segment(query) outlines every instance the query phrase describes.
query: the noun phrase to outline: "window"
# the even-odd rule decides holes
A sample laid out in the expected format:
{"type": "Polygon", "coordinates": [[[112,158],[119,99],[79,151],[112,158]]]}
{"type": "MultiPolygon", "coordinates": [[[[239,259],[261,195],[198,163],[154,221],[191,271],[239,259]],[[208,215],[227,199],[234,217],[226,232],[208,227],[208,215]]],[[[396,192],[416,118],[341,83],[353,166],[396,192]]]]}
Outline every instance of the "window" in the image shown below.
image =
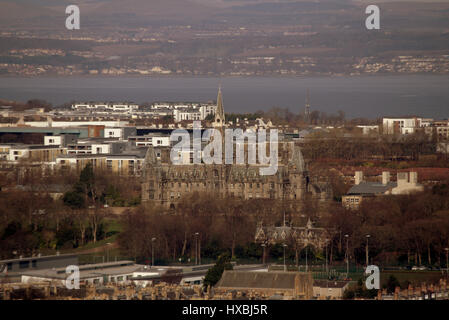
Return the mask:
{"type": "Polygon", "coordinates": [[[35,268],[37,267],[37,261],[36,260],[32,260],[32,267],[35,268]]]}
{"type": "Polygon", "coordinates": [[[28,268],[29,268],[29,261],[20,261],[19,266],[21,269],[28,268]]]}

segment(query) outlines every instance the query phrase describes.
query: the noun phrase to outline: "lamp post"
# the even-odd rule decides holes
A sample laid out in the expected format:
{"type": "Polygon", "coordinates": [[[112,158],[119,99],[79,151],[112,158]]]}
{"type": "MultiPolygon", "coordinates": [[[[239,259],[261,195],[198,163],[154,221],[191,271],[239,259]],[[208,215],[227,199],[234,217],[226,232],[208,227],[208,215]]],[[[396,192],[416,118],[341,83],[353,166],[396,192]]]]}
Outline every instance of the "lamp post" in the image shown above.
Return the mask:
{"type": "Polygon", "coordinates": [[[308,248],[306,245],[306,272],[308,272],[308,248]]]}
{"type": "Polygon", "coordinates": [[[196,249],[195,252],[196,250],[195,255],[195,265],[199,264],[198,263],[198,238],[199,234],[197,231],[195,234],[195,245],[196,249]]]}
{"type": "Polygon", "coordinates": [[[370,236],[368,233],[366,236],[367,241],[366,246],[366,266],[370,265],[369,264],[369,240],[370,236]]]}
{"type": "Polygon", "coordinates": [[[325,252],[325,258],[326,258],[325,262],[326,268],[325,268],[327,276],[328,276],[328,253],[327,249],[328,245],[326,241],[325,252]]]}
{"type": "Polygon", "coordinates": [[[266,245],[267,244],[263,243],[261,245],[263,249],[262,258],[262,264],[265,265],[265,255],[266,245]]]}
{"type": "Polygon", "coordinates": [[[346,278],[348,278],[349,272],[349,260],[348,243],[349,235],[347,234],[344,235],[346,239],[346,255],[347,267],[347,271],[346,278]]]}
{"type": "Polygon", "coordinates": [[[284,272],[287,271],[286,266],[286,258],[285,249],[287,246],[284,242],[283,247],[283,251],[284,267],[284,272]]]}
{"type": "Polygon", "coordinates": [[[449,263],[448,265],[449,259],[449,248],[445,248],[444,250],[446,251],[446,275],[448,279],[449,277],[449,263]]]}
{"type": "Polygon", "coordinates": [[[154,243],[156,239],[156,238],[153,237],[151,240],[152,246],[152,266],[154,266],[154,243]]]}
{"type": "Polygon", "coordinates": [[[107,244],[106,242],[107,248],[106,246],[107,254],[107,262],[109,262],[109,246],[112,244],[108,242],[107,244]]]}

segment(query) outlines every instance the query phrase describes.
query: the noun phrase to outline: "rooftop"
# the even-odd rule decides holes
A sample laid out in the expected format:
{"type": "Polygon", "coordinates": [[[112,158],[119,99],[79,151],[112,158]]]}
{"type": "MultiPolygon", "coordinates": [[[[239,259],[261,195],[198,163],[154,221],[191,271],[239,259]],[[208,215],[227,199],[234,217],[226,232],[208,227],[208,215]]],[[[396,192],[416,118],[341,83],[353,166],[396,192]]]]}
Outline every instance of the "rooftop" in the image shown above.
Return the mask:
{"type": "Polygon", "coordinates": [[[221,278],[215,287],[222,288],[233,288],[250,289],[248,288],[257,289],[288,289],[292,290],[295,289],[295,281],[297,276],[303,277],[305,279],[310,274],[298,272],[259,272],[249,271],[245,272],[241,271],[231,271],[225,270],[221,278]]]}
{"type": "Polygon", "coordinates": [[[395,182],[390,182],[386,184],[383,184],[379,182],[361,182],[360,184],[352,186],[349,190],[347,194],[350,195],[368,195],[383,194],[389,190],[393,189],[393,188],[397,187],[397,183],[395,182]]]}
{"type": "MultiPolygon", "coordinates": [[[[99,277],[105,275],[114,275],[127,274],[132,273],[138,271],[143,271],[145,270],[143,265],[134,264],[134,261],[123,261],[112,262],[93,264],[83,265],[79,266],[80,275],[80,279],[92,278],[99,277]]],[[[51,269],[46,269],[24,272],[23,275],[35,277],[38,277],[54,279],[66,279],[67,277],[66,268],[55,268],[51,269]]]]}
{"type": "Polygon", "coordinates": [[[77,255],[75,254],[59,254],[59,255],[39,256],[26,257],[22,258],[17,258],[4,260],[0,260],[0,264],[15,262],[25,261],[28,260],[41,260],[56,259],[60,259],[70,257],[77,257],[77,255]]]}

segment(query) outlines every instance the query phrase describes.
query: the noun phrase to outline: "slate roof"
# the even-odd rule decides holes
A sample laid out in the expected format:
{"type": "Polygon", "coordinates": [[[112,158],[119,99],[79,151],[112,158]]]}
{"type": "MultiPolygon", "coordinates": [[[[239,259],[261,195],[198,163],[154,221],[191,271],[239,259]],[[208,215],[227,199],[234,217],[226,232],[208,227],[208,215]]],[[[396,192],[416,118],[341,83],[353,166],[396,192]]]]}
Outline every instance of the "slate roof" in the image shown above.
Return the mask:
{"type": "Polygon", "coordinates": [[[233,271],[225,270],[220,280],[216,286],[217,288],[254,289],[288,289],[292,290],[295,289],[295,279],[298,274],[306,281],[308,275],[297,272],[251,272],[233,271]]]}
{"type": "Polygon", "coordinates": [[[388,191],[398,186],[396,182],[389,182],[389,183],[385,185],[379,182],[361,182],[360,184],[352,186],[349,190],[347,194],[348,195],[372,195],[383,194],[388,191]]]}
{"type": "MultiPolygon", "coordinates": [[[[110,262],[95,264],[83,265],[79,266],[80,275],[80,279],[86,279],[98,277],[105,275],[115,276],[116,275],[128,274],[139,271],[144,271],[143,265],[137,265],[132,261],[120,261],[116,262],[110,262]]],[[[47,278],[52,279],[66,279],[67,277],[66,268],[54,268],[52,269],[46,269],[31,271],[23,272],[23,275],[35,277],[47,278]]]]}

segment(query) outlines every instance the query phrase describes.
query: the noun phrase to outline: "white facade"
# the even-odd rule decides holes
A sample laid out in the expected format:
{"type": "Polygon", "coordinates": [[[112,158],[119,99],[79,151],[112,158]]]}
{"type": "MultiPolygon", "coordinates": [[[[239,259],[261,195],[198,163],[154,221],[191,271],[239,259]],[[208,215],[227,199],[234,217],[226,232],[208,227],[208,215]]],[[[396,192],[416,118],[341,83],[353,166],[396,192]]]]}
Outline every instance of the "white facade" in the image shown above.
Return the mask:
{"type": "Polygon", "coordinates": [[[7,158],[8,161],[17,161],[21,158],[27,158],[29,153],[29,151],[27,147],[11,147],[9,151],[9,154],[7,158]]]}
{"type": "Polygon", "coordinates": [[[44,145],[48,146],[51,145],[55,145],[60,146],[62,144],[62,140],[63,140],[61,136],[44,136],[44,145]]]}
{"type": "Polygon", "coordinates": [[[185,121],[204,120],[202,118],[201,112],[197,111],[185,110],[180,110],[176,109],[178,110],[174,110],[173,114],[175,123],[176,122],[185,121]]]}
{"type": "Polygon", "coordinates": [[[110,109],[114,111],[133,111],[138,110],[139,106],[135,104],[129,104],[123,103],[125,104],[113,104],[108,106],[107,109],[110,109]]]}
{"type": "Polygon", "coordinates": [[[94,102],[91,103],[81,102],[83,103],[76,103],[72,105],[72,109],[78,110],[79,109],[107,109],[115,111],[120,111],[127,112],[134,111],[139,109],[139,105],[132,103],[124,103],[126,102],[117,103],[94,102]]]}
{"type": "Polygon", "coordinates": [[[170,137],[166,136],[168,137],[163,136],[165,137],[152,137],[152,145],[155,146],[162,146],[167,147],[165,146],[170,146],[170,137]]]}
{"type": "Polygon", "coordinates": [[[105,121],[99,120],[101,121],[91,121],[85,120],[87,121],[35,121],[25,122],[25,125],[33,127],[74,127],[91,125],[92,126],[118,127],[122,126],[126,126],[130,123],[127,121],[105,121]]]}
{"type": "Polygon", "coordinates": [[[391,190],[391,194],[395,195],[402,194],[410,194],[412,193],[424,191],[424,186],[418,183],[418,173],[416,172],[398,172],[397,175],[397,186],[391,190]]]}
{"type": "Polygon", "coordinates": [[[411,118],[383,118],[383,134],[404,134],[413,133],[415,129],[421,127],[422,118],[413,117],[411,118]]]}
{"type": "Polygon", "coordinates": [[[120,140],[123,136],[123,129],[121,128],[110,128],[110,127],[104,129],[104,137],[107,138],[120,138],[120,140]]]}
{"type": "Polygon", "coordinates": [[[377,125],[357,125],[357,127],[362,129],[362,133],[365,135],[366,134],[368,134],[372,132],[378,132],[379,130],[379,126],[377,125]]]}
{"type": "Polygon", "coordinates": [[[92,144],[91,149],[92,154],[107,154],[111,153],[111,145],[109,144],[92,144]]]}
{"type": "Polygon", "coordinates": [[[209,105],[201,105],[200,110],[201,115],[202,119],[200,120],[204,120],[208,115],[215,114],[217,107],[216,105],[212,105],[208,104],[209,105]]]}

